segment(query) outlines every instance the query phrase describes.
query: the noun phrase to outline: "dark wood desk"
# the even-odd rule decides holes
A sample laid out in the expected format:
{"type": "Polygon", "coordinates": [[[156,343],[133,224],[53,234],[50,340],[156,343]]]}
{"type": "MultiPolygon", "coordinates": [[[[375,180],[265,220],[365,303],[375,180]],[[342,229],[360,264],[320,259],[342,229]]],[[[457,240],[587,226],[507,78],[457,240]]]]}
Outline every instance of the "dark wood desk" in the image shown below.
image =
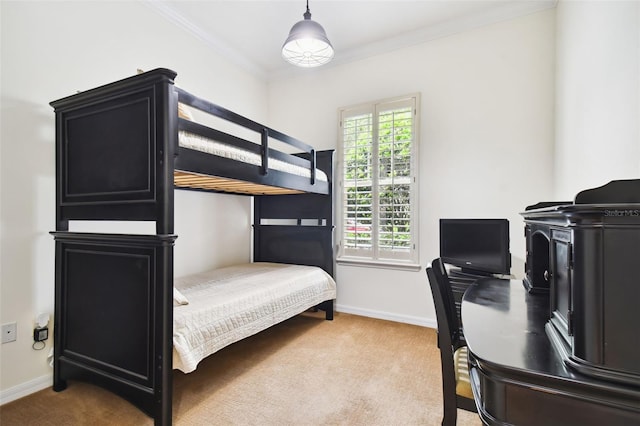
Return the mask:
{"type": "MultiPolygon", "coordinates": [[[[471,380],[480,416],[485,424],[544,425],[598,425],[640,425],[640,387],[599,380],[576,373],[566,366],[552,345],[545,331],[549,309],[549,296],[545,294],[531,294],[526,292],[520,280],[481,279],[468,289],[463,298],[461,312],[469,354],[471,380]]],[[[630,336],[630,345],[639,344],[634,337],[630,336]]]]}

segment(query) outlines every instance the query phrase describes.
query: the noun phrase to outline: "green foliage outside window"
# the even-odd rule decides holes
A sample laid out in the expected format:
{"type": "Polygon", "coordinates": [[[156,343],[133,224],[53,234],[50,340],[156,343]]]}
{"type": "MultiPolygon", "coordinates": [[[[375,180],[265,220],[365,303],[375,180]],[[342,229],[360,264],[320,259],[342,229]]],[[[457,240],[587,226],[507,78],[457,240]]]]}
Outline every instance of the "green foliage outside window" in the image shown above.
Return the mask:
{"type": "Polygon", "coordinates": [[[345,197],[345,215],[344,234],[346,246],[350,248],[370,249],[373,244],[375,221],[377,216],[377,243],[379,248],[386,250],[397,250],[408,251],[411,247],[411,161],[413,138],[413,112],[411,107],[381,112],[378,116],[377,145],[374,141],[374,122],[372,113],[346,118],[343,123],[343,149],[345,197]],[[379,211],[372,211],[376,203],[379,211]],[[374,193],[377,197],[374,204],[374,193]]]}

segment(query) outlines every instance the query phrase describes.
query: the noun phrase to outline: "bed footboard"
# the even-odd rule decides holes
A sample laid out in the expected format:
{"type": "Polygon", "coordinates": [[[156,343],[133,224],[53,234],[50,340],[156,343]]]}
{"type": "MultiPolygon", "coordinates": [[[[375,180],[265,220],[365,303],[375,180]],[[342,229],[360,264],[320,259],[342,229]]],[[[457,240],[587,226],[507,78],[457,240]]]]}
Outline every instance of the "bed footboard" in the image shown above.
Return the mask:
{"type": "Polygon", "coordinates": [[[56,243],[56,273],[55,294],[56,312],[54,332],[54,391],[65,390],[67,380],[83,380],[98,384],[122,396],[154,418],[156,424],[171,424],[173,297],[173,255],[174,235],[124,235],[53,232],[56,243]]]}
{"type": "MultiPolygon", "coordinates": [[[[271,262],[307,265],[320,267],[333,277],[335,268],[334,243],[332,175],[333,177],[333,150],[317,152],[317,166],[330,178],[328,194],[300,194],[273,196],[265,195],[254,198],[254,237],[253,260],[257,262],[271,262]]],[[[334,300],[327,300],[316,307],[326,312],[326,320],[333,320],[334,300]]]]}

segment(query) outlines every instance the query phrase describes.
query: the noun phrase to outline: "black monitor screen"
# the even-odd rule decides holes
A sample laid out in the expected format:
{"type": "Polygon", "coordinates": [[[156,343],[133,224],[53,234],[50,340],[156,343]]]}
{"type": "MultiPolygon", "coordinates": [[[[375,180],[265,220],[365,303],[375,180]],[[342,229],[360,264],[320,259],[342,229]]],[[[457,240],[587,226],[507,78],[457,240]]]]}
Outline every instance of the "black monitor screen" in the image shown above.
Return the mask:
{"type": "Polygon", "coordinates": [[[511,260],[509,248],[509,223],[507,219],[440,219],[440,256],[444,263],[460,267],[464,271],[494,274],[510,274],[511,260]]]}

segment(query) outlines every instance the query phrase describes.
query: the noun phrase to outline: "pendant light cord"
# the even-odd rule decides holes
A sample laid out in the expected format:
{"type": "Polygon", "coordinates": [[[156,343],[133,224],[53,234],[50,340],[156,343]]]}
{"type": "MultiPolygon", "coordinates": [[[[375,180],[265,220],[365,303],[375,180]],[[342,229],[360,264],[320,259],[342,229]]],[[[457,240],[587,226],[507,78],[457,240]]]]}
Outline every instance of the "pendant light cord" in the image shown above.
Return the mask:
{"type": "Polygon", "coordinates": [[[309,7],[309,1],[307,0],[306,5],[306,11],[303,15],[304,19],[306,20],[310,20],[311,16],[310,10],[309,7]]]}

